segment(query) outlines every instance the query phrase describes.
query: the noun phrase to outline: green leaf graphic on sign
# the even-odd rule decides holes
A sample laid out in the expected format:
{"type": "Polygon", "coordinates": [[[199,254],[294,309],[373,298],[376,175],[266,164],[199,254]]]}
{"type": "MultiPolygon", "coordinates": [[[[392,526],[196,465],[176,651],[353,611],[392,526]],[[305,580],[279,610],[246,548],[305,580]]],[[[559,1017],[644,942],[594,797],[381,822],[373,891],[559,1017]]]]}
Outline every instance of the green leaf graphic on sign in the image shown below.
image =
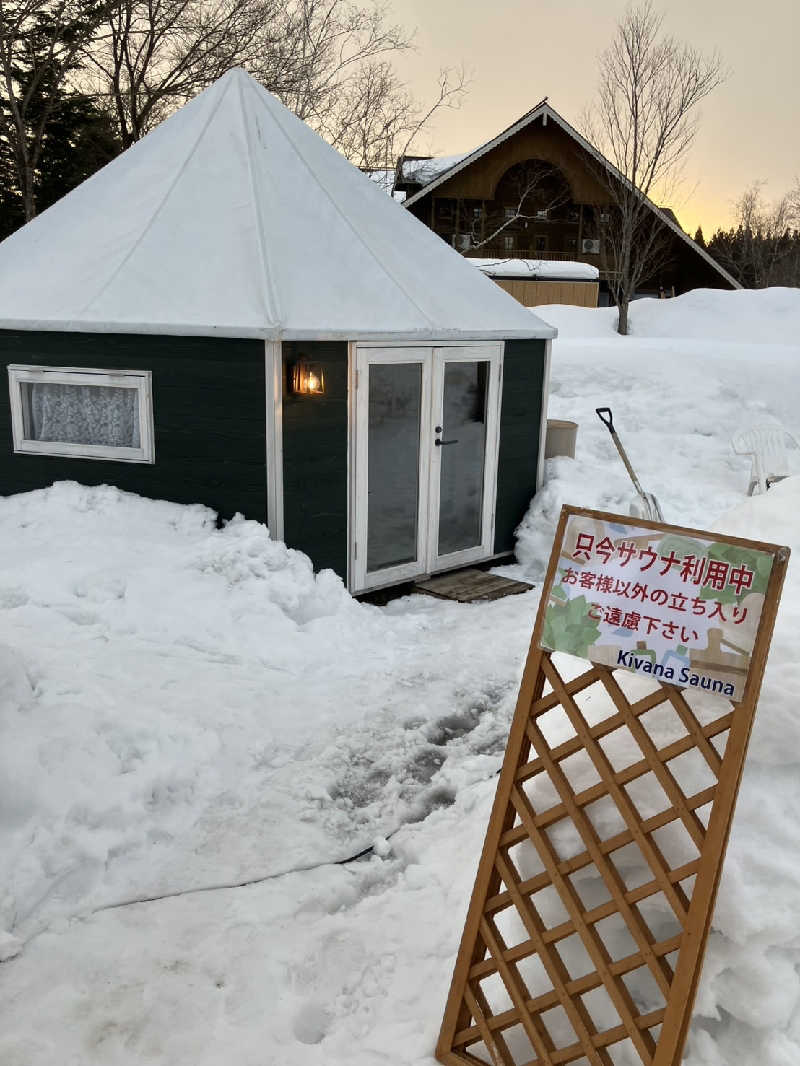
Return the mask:
{"type": "Polygon", "coordinates": [[[589,647],[595,643],[600,635],[600,630],[595,620],[588,616],[589,604],[585,597],[581,596],[563,604],[550,604],[545,615],[542,634],[542,644],[549,649],[565,652],[586,658],[589,647]]]}
{"type": "Polygon", "coordinates": [[[688,555],[702,556],[706,554],[706,545],[692,539],[674,534],[666,534],[658,544],[656,550],[663,556],[667,557],[672,550],[677,558],[683,559],[688,555]]]}
{"type": "Polygon", "coordinates": [[[710,547],[708,554],[710,559],[727,562],[732,570],[743,566],[753,572],[752,585],[748,588],[743,587],[741,593],[737,595],[735,588],[729,584],[722,590],[716,590],[709,586],[704,587],[699,598],[715,600],[723,604],[739,603],[747,595],[751,593],[766,594],[772,563],[772,556],[760,551],[723,543],[716,543],[710,547]]]}

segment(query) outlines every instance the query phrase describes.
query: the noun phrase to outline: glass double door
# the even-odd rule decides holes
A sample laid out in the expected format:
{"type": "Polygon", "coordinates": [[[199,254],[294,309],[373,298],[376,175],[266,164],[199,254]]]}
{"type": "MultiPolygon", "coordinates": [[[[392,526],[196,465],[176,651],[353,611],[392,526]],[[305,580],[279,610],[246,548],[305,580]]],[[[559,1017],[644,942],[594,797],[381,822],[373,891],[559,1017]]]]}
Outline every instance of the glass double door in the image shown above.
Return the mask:
{"type": "Polygon", "coordinates": [[[354,589],[358,591],[463,564],[492,554],[498,425],[499,383],[502,344],[473,345],[467,347],[357,348],[355,510],[353,560],[354,589]]]}

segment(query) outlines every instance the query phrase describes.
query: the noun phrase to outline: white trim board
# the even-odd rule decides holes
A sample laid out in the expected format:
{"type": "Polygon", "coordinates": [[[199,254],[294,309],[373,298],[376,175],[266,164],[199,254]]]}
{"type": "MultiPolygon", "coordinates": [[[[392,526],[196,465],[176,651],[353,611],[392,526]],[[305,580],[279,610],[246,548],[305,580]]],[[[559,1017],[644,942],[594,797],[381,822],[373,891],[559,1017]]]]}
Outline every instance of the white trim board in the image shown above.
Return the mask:
{"type": "Polygon", "coordinates": [[[283,402],[282,389],[283,382],[282,349],[281,341],[266,341],[265,346],[265,400],[266,432],[265,436],[267,511],[267,523],[271,539],[283,541],[284,533],[283,484],[282,411],[283,402]]]}

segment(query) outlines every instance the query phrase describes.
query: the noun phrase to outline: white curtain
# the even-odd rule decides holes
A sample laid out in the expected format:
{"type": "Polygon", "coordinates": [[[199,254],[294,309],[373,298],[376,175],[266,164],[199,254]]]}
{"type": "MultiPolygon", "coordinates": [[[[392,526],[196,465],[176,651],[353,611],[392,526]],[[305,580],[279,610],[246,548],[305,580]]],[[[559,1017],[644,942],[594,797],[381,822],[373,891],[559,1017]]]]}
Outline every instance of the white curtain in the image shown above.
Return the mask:
{"type": "Polygon", "coordinates": [[[138,389],[107,386],[42,383],[29,384],[30,438],[39,441],[139,448],[140,444],[138,389]]]}

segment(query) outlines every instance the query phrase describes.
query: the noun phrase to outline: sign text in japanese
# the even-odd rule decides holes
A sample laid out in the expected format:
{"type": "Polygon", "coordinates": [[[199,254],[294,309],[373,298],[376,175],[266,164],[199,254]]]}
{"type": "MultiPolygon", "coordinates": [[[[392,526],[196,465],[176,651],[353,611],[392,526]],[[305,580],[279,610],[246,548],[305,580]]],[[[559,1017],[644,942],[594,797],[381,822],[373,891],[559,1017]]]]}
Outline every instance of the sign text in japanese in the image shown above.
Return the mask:
{"type": "Polygon", "coordinates": [[[612,667],[623,668],[683,687],[693,687],[718,693],[736,702],[742,699],[773,560],[772,554],[721,540],[705,540],[630,524],[621,524],[573,513],[567,520],[558,563],[548,595],[540,645],[548,650],[566,652],[612,667]]]}

